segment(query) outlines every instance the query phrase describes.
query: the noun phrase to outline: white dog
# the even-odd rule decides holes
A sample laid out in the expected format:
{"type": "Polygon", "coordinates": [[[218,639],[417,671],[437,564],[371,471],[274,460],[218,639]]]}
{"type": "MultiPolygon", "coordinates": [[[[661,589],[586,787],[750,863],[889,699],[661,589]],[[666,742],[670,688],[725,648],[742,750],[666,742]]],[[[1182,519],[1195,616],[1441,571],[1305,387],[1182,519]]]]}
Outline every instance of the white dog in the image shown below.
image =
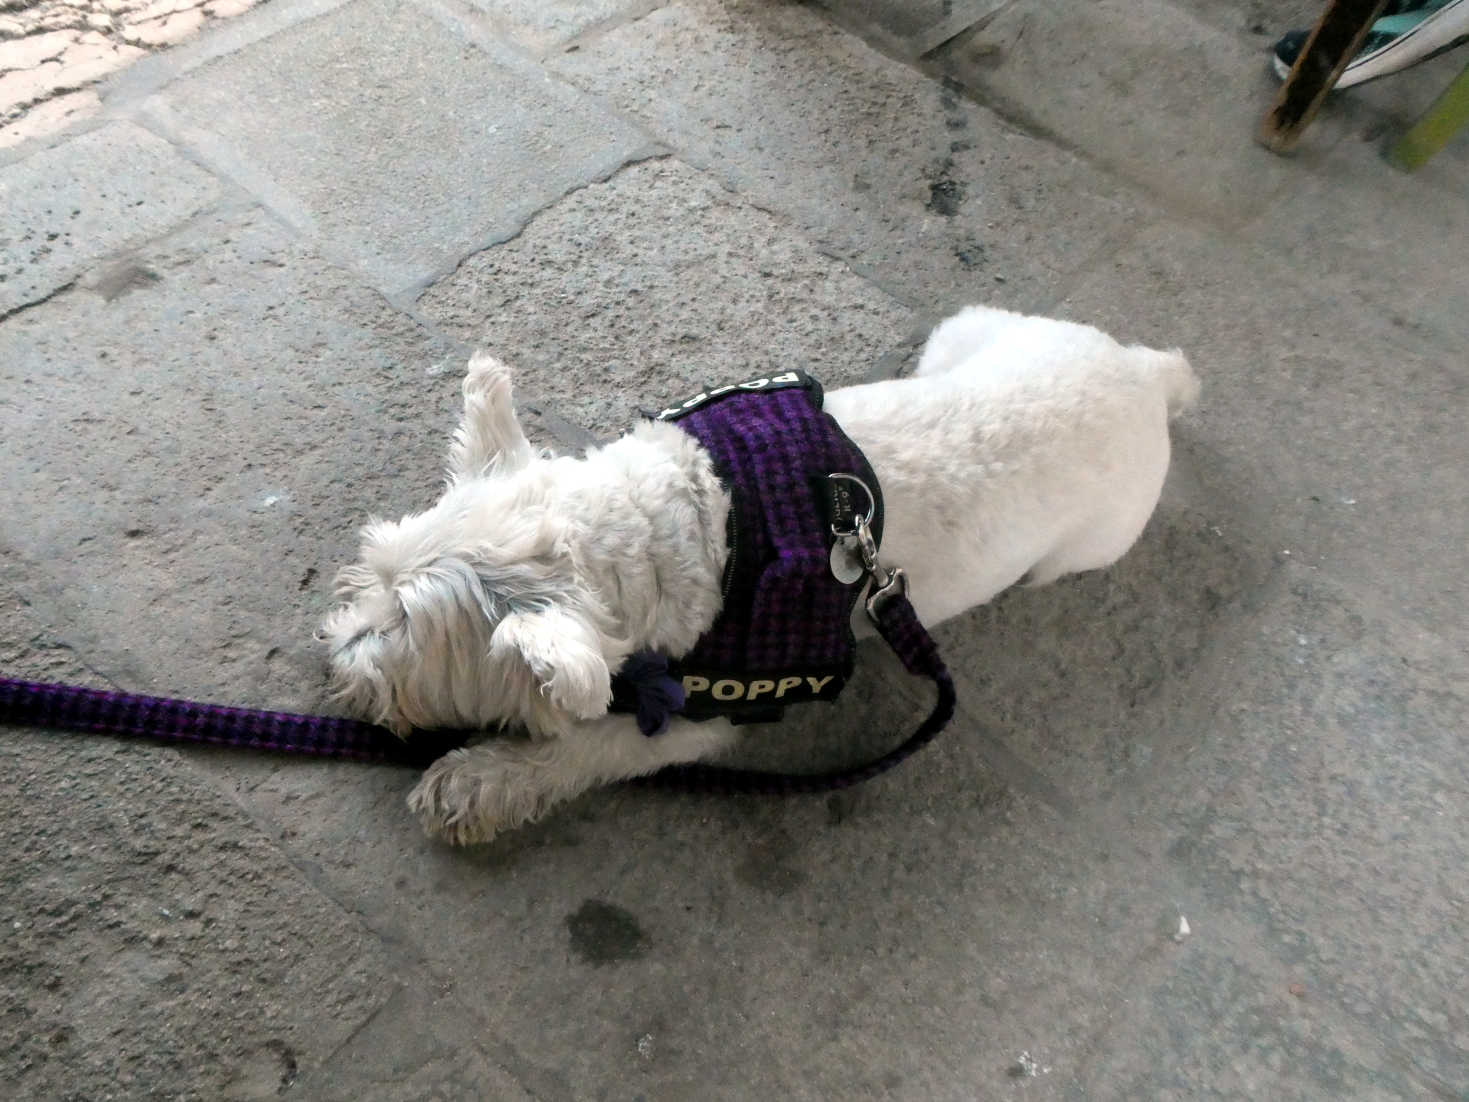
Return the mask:
{"type": "MultiPolygon", "coordinates": [[[[512,410],[509,370],[478,352],[464,381],[465,413],[452,447],[447,489],[434,507],[396,522],[374,521],[365,528],[361,559],[338,576],[340,605],[323,627],[340,696],[353,711],[405,735],[412,727],[517,728],[521,732],[451,752],[431,765],[408,800],[429,831],[457,844],[483,841],[592,786],[718,755],[732,743],[736,730],[727,721],[674,721],[664,733],[647,738],[630,715],[608,713],[611,674],[635,651],[684,655],[719,614],[729,499],[703,447],[673,423],[649,422],[581,459],[534,453],[512,410]]],[[[887,514],[881,559],[907,571],[913,606],[929,626],[992,598],[1019,580],[1033,586],[1115,562],[1136,541],[1159,498],[1171,454],[1167,421],[1195,400],[1199,384],[1181,352],[1122,346],[1093,327],[972,306],[935,328],[911,377],[828,392],[824,407],[863,451],[880,481],[887,514]]],[[[859,610],[853,621],[859,636],[873,633],[859,610]]]]}

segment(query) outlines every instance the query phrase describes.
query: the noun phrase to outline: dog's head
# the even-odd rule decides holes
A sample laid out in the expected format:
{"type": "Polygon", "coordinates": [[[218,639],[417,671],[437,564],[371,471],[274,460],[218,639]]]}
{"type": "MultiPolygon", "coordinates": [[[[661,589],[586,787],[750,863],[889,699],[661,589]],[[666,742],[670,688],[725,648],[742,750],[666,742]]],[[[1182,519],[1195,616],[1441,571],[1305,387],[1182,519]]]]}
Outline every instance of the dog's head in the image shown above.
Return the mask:
{"type": "Polygon", "coordinates": [[[518,724],[535,733],[554,733],[574,721],[604,714],[611,700],[611,666],[625,654],[591,588],[581,579],[574,560],[574,519],[558,515],[556,485],[573,460],[537,456],[530,448],[510,406],[508,373],[495,361],[477,355],[465,383],[466,414],[452,449],[448,488],[435,507],[396,522],[372,521],[363,531],[360,560],[339,572],[336,593],[342,601],[322,625],[338,697],[351,711],[404,735],[413,727],[480,728],[518,724]]]}

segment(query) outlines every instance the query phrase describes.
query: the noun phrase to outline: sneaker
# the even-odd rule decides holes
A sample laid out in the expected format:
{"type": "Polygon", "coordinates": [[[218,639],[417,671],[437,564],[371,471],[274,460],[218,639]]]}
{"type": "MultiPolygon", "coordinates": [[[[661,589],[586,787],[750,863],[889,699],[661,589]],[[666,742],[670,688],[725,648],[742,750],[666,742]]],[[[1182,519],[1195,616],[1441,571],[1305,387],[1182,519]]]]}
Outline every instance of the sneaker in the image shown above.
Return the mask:
{"type": "MultiPolygon", "coordinates": [[[[1334,87],[1345,88],[1397,72],[1469,41],[1469,0],[1391,0],[1381,17],[1374,22],[1358,54],[1346,67],[1334,87]]],[[[1310,35],[1311,31],[1295,30],[1285,35],[1274,45],[1272,63],[1276,73],[1282,80],[1287,77],[1310,35]]]]}

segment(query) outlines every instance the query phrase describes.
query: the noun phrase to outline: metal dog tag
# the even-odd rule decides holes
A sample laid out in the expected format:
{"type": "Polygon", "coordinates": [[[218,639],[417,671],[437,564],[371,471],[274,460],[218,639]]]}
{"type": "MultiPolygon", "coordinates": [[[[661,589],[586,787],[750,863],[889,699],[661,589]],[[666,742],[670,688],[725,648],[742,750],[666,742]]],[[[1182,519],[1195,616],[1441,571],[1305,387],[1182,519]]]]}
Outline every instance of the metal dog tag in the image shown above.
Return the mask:
{"type": "Polygon", "coordinates": [[[848,538],[843,538],[834,543],[830,555],[830,568],[833,575],[841,584],[848,585],[860,580],[866,573],[859,551],[855,545],[855,541],[848,538]]]}

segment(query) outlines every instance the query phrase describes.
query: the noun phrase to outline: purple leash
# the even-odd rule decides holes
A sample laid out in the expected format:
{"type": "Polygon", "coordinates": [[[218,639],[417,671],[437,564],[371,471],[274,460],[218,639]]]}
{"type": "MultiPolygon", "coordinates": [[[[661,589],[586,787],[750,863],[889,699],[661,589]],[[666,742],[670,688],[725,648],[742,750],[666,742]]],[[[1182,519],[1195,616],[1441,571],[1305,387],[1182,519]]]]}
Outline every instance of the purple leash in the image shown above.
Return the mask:
{"type": "MultiPolygon", "coordinates": [[[[0,724],[23,725],[224,746],[252,750],[421,768],[468,740],[468,732],[418,731],[403,741],[382,727],[350,719],[257,710],[0,677],[0,724]]],[[[916,732],[889,753],[858,767],[812,774],[784,774],[694,764],[667,768],[639,781],[701,793],[780,795],[808,794],[850,787],[891,769],[930,742],[951,719],[955,705],[955,688],[932,640],[919,621],[904,593],[887,593],[892,581],[868,601],[869,612],[882,635],[911,674],[932,678],[940,694],[933,711],[916,732]]]]}
{"type": "Polygon", "coordinates": [[[374,763],[423,766],[466,740],[462,733],[419,732],[412,741],[399,740],[383,727],[345,718],[311,716],[198,703],[182,700],[6,678],[0,678],[0,723],[37,726],[158,739],[162,741],[203,743],[254,750],[374,763]]]}

